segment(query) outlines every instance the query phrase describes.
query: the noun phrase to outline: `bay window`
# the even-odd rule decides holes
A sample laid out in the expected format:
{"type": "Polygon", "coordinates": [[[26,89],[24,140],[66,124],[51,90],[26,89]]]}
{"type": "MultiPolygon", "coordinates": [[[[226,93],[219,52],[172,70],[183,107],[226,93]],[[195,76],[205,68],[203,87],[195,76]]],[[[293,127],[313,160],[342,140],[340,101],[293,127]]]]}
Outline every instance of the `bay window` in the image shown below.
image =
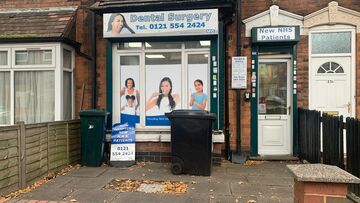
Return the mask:
{"type": "Polygon", "coordinates": [[[72,75],[74,60],[74,49],[68,46],[60,43],[55,43],[51,44],[29,44],[25,45],[13,44],[5,45],[8,47],[0,47],[0,125],[8,125],[23,121],[28,124],[33,123],[48,122],[73,118],[73,90],[72,75]]]}

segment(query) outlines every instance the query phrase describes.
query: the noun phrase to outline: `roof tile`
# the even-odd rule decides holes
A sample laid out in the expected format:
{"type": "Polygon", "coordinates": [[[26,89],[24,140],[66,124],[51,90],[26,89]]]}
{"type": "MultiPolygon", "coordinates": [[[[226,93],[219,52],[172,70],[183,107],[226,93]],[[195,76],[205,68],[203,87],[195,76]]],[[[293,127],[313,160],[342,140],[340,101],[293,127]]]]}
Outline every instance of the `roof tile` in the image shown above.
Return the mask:
{"type": "Polygon", "coordinates": [[[53,9],[50,11],[45,10],[40,12],[15,12],[17,13],[6,12],[0,13],[0,34],[1,32],[0,38],[45,38],[67,37],[66,28],[73,25],[75,18],[75,10],[65,10],[59,9],[59,12],[53,9]]]}

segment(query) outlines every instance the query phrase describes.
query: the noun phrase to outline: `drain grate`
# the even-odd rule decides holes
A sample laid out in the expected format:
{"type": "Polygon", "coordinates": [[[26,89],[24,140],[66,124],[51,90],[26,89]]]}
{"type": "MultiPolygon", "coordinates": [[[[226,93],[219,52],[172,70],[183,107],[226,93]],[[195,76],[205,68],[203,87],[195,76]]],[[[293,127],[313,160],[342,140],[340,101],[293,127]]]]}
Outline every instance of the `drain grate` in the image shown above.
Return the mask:
{"type": "Polygon", "coordinates": [[[135,192],[156,193],[165,193],[182,194],[187,192],[188,186],[187,184],[183,182],[173,181],[166,181],[144,180],[122,179],[113,179],[106,185],[104,187],[105,190],[124,192],[135,192]]]}

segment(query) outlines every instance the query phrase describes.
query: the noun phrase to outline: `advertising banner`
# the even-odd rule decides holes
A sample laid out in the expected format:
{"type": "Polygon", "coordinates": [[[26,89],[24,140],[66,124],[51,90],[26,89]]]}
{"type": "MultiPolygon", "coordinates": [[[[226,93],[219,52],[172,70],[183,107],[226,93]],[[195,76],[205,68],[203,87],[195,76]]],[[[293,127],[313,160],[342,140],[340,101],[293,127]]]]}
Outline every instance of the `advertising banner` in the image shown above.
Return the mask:
{"type": "Polygon", "coordinates": [[[159,36],[170,36],[193,35],[214,35],[218,34],[218,9],[205,9],[203,10],[192,10],[170,11],[141,12],[133,13],[108,13],[103,15],[103,34],[104,38],[134,37],[159,36]]]}
{"type": "Polygon", "coordinates": [[[135,159],[135,128],[126,123],[124,124],[115,124],[112,129],[111,142],[111,148],[110,161],[134,161],[135,159]]]}

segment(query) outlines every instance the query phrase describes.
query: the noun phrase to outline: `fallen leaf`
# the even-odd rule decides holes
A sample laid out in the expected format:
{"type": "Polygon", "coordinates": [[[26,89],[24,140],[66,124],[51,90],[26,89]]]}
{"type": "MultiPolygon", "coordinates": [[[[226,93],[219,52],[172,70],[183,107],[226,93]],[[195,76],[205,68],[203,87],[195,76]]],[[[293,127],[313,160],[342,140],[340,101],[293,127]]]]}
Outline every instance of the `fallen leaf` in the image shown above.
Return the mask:
{"type": "Polygon", "coordinates": [[[70,202],[77,202],[77,200],[75,199],[71,199],[70,202]]]}
{"type": "Polygon", "coordinates": [[[142,177],[146,176],[146,174],[142,173],[141,175],[142,177]]]}

